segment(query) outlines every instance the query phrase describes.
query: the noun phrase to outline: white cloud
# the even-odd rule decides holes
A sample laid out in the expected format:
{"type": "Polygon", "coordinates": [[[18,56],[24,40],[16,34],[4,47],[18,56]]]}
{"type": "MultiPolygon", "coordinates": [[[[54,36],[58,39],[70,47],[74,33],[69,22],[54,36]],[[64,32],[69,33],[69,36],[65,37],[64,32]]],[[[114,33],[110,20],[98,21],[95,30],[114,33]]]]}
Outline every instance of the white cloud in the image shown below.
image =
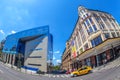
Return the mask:
{"type": "Polygon", "coordinates": [[[54,55],[53,58],[54,61],[56,59],[54,55]]]}
{"type": "Polygon", "coordinates": [[[5,34],[3,30],[0,30],[0,32],[1,34],[5,34]]]}
{"type": "Polygon", "coordinates": [[[60,61],[62,60],[57,59],[59,60],[56,60],[57,64],[62,62],[60,61]]]}
{"type": "Polygon", "coordinates": [[[60,53],[59,49],[58,51],[53,52],[55,53],[60,53]]]}
{"type": "Polygon", "coordinates": [[[16,33],[16,31],[12,30],[11,32],[12,34],[16,33]]]}
{"type": "Polygon", "coordinates": [[[13,30],[8,34],[15,34],[17,32],[13,30]]]}

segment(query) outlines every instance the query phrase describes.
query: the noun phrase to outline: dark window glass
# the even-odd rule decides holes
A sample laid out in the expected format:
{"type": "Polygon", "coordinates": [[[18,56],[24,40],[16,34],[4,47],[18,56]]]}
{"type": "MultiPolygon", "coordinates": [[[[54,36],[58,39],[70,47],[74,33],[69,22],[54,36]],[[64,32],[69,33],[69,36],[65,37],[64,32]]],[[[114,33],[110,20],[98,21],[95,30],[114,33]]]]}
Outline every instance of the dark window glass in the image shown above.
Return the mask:
{"type": "Polygon", "coordinates": [[[94,30],[96,31],[97,29],[95,25],[93,25],[94,30]]]}
{"type": "Polygon", "coordinates": [[[41,64],[36,64],[28,63],[28,65],[39,66],[41,66],[41,64]]]}
{"type": "Polygon", "coordinates": [[[117,35],[120,36],[119,32],[117,32],[117,35]]]}
{"type": "Polygon", "coordinates": [[[89,33],[92,33],[93,32],[92,27],[89,27],[89,33]]]}
{"type": "Polygon", "coordinates": [[[105,28],[104,24],[100,23],[102,24],[99,24],[101,29],[104,29],[105,28]]]}
{"type": "Polygon", "coordinates": [[[98,37],[92,40],[91,41],[93,47],[94,47],[101,43],[102,41],[101,36],[98,36],[98,37]]]}
{"type": "Polygon", "coordinates": [[[87,30],[87,26],[84,22],[84,26],[86,27],[87,30]]]}
{"type": "Polygon", "coordinates": [[[91,18],[90,17],[89,19],[92,24],[93,22],[91,18]]]}
{"type": "Polygon", "coordinates": [[[93,39],[91,42],[93,47],[95,47],[95,44],[93,39]]]}
{"type": "Polygon", "coordinates": [[[89,26],[90,25],[87,19],[86,21],[87,25],[89,26]]]}
{"type": "Polygon", "coordinates": [[[99,17],[95,17],[96,21],[99,22],[100,20],[100,18],[99,17]]]}
{"type": "Polygon", "coordinates": [[[110,38],[110,37],[109,33],[105,33],[105,38],[110,38]]]}
{"type": "Polygon", "coordinates": [[[115,37],[116,37],[115,33],[112,33],[112,36],[115,37]]]}
{"type": "Polygon", "coordinates": [[[97,14],[93,13],[93,16],[96,17],[97,17],[97,14]]]}
{"type": "Polygon", "coordinates": [[[86,51],[88,48],[88,44],[84,44],[86,45],[84,47],[86,51]]]}
{"type": "Polygon", "coordinates": [[[104,21],[108,21],[107,20],[104,16],[103,19],[104,21]]]}
{"type": "Polygon", "coordinates": [[[43,58],[40,56],[29,56],[29,58],[43,58]]]}

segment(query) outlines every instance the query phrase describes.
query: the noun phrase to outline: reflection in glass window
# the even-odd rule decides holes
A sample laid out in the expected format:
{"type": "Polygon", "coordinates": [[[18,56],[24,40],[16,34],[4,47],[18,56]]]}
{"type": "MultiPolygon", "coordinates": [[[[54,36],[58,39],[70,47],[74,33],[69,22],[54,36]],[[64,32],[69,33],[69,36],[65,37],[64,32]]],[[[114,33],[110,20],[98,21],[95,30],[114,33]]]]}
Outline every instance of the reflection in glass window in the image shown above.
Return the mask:
{"type": "Polygon", "coordinates": [[[90,25],[88,20],[87,18],[86,23],[88,26],[90,25]]]}
{"type": "Polygon", "coordinates": [[[113,38],[116,37],[115,33],[112,33],[113,38]]]}
{"type": "Polygon", "coordinates": [[[99,24],[100,28],[100,29],[104,29],[105,27],[103,23],[101,23],[99,24]]]}
{"type": "Polygon", "coordinates": [[[89,27],[89,33],[92,33],[93,31],[92,27],[89,27]]]}
{"type": "Polygon", "coordinates": [[[93,25],[94,32],[95,31],[97,31],[97,29],[95,25],[93,25]]]}
{"type": "Polygon", "coordinates": [[[89,19],[90,23],[93,23],[92,19],[90,17],[89,19]]]}
{"type": "Polygon", "coordinates": [[[106,39],[110,38],[110,37],[109,33],[105,33],[105,37],[106,39]]]}
{"type": "Polygon", "coordinates": [[[100,17],[95,17],[96,21],[99,22],[100,21],[100,17]]]}
{"type": "Polygon", "coordinates": [[[102,40],[101,36],[96,37],[95,39],[91,40],[92,46],[94,47],[98,45],[102,42],[102,40]]]}

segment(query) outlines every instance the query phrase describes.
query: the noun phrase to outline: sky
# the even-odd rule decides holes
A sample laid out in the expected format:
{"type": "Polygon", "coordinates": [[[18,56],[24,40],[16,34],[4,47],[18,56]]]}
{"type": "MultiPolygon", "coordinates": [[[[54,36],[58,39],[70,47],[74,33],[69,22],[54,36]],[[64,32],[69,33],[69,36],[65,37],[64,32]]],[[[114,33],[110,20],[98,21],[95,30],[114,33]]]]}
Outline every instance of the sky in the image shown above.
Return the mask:
{"type": "Polygon", "coordinates": [[[81,5],[87,8],[92,9],[104,11],[109,13],[113,15],[116,20],[120,23],[120,8],[119,3],[120,5],[120,0],[0,0],[0,41],[4,39],[7,35],[11,34],[24,30],[41,26],[48,25],[49,25],[50,29],[50,32],[53,36],[53,41],[54,39],[53,46],[53,63],[56,65],[61,62],[61,56],[65,48],[65,44],[66,42],[69,38],[77,21],[78,15],[78,7],[81,5]]]}

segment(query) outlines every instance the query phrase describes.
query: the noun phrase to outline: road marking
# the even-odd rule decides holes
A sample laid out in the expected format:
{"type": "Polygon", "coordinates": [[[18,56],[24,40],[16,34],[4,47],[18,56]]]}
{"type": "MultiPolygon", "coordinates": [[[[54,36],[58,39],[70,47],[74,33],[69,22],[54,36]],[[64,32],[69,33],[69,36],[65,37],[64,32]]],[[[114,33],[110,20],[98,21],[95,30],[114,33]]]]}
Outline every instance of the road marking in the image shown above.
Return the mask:
{"type": "Polygon", "coordinates": [[[55,78],[55,75],[52,76],[55,78]]]}
{"type": "Polygon", "coordinates": [[[56,76],[59,77],[59,75],[56,76]]]}
{"type": "Polygon", "coordinates": [[[65,75],[61,75],[62,79],[64,76],[65,75]]]}
{"type": "Polygon", "coordinates": [[[3,73],[2,69],[1,71],[0,69],[0,73],[3,73]]]}

